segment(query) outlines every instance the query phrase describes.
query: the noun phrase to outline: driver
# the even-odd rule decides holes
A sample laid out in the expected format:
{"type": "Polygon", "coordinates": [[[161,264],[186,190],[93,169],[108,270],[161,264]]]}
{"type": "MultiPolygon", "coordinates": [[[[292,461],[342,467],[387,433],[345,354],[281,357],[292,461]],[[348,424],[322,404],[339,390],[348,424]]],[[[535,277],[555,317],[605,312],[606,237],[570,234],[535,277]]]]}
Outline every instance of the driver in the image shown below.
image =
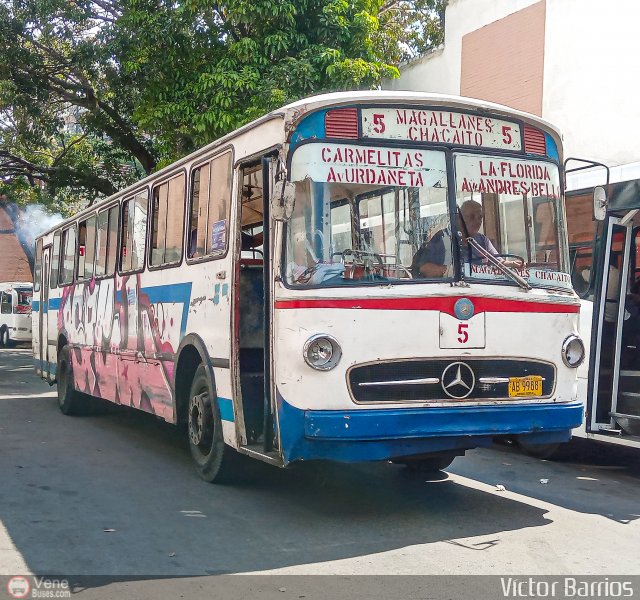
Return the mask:
{"type": "MultiPolygon", "coordinates": [[[[433,278],[451,276],[453,271],[452,248],[452,239],[451,232],[448,228],[440,231],[433,236],[430,241],[422,245],[414,257],[412,264],[412,274],[414,278],[426,277],[433,278]]],[[[467,200],[460,207],[458,218],[458,227],[463,232],[461,248],[463,259],[468,257],[468,245],[466,238],[471,237],[488,252],[495,256],[499,254],[489,239],[479,231],[483,221],[483,210],[481,204],[473,200],[467,200]],[[465,227],[468,235],[464,235],[465,227]]],[[[478,261],[487,260],[472,246],[471,251],[471,259],[478,261]]]]}

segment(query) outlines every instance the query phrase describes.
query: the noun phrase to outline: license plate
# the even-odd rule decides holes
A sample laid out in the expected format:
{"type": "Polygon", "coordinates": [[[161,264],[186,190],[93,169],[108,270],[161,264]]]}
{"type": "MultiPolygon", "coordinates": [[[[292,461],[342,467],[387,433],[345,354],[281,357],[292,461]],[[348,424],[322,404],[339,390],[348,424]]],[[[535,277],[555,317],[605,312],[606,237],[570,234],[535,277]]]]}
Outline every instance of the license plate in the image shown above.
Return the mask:
{"type": "Polygon", "coordinates": [[[509,397],[523,397],[542,396],[542,388],[543,380],[542,376],[532,375],[533,376],[517,377],[510,377],[509,382],[508,391],[509,397]]]}

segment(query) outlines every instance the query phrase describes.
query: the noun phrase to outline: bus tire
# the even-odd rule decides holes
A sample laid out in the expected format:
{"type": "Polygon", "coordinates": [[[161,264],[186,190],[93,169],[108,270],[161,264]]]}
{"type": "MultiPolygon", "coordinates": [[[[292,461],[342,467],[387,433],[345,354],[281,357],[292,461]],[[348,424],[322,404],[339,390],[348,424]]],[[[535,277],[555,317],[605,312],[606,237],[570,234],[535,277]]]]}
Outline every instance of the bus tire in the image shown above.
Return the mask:
{"type": "Polygon", "coordinates": [[[409,459],[396,462],[402,462],[410,472],[420,473],[435,473],[444,469],[450,466],[458,454],[452,453],[444,453],[430,457],[426,457],[418,459],[409,459]]]}
{"type": "Polygon", "coordinates": [[[60,351],[58,355],[57,366],[57,390],[59,407],[62,413],[66,415],[79,415],[81,412],[81,394],[75,388],[74,384],[73,371],[71,359],[71,352],[69,346],[65,345],[60,351]]]}
{"type": "Polygon", "coordinates": [[[205,366],[201,364],[195,372],[189,394],[187,421],[187,427],[190,450],[199,476],[207,482],[224,483],[231,480],[233,476],[237,453],[229,446],[225,444],[222,429],[222,423],[217,402],[213,401],[209,380],[205,366]]]}
{"type": "Polygon", "coordinates": [[[9,348],[11,347],[11,342],[8,328],[4,325],[0,330],[0,347],[9,348]]]}

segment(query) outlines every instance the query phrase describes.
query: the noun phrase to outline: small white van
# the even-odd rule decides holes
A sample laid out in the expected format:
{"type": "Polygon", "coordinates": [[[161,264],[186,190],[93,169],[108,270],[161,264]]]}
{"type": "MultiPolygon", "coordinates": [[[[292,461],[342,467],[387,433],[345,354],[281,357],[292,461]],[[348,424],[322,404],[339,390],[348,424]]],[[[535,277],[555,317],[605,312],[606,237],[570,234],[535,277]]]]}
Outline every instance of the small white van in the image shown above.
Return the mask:
{"type": "Polygon", "coordinates": [[[32,338],[32,325],[31,321],[33,286],[28,282],[5,282],[0,284],[0,347],[9,347],[17,342],[30,342],[32,338]]]}

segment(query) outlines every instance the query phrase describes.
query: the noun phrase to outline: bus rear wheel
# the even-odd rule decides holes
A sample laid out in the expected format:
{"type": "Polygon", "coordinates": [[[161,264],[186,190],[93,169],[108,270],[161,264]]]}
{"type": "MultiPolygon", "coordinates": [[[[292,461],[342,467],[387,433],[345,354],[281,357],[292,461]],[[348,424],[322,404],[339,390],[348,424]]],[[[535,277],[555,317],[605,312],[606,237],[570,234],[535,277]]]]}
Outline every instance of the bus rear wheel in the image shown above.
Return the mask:
{"type": "Polygon", "coordinates": [[[196,469],[200,477],[207,482],[223,483],[231,480],[234,471],[236,452],[224,442],[221,419],[217,402],[212,401],[208,378],[204,365],[200,365],[195,372],[189,395],[187,420],[189,444],[192,457],[196,465],[196,469]]]}
{"type": "Polygon", "coordinates": [[[81,413],[81,394],[75,388],[71,358],[71,352],[69,347],[65,345],[60,351],[58,355],[57,368],[57,386],[58,402],[61,412],[66,415],[77,415],[81,413]]]}

